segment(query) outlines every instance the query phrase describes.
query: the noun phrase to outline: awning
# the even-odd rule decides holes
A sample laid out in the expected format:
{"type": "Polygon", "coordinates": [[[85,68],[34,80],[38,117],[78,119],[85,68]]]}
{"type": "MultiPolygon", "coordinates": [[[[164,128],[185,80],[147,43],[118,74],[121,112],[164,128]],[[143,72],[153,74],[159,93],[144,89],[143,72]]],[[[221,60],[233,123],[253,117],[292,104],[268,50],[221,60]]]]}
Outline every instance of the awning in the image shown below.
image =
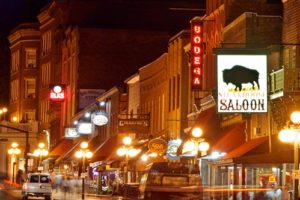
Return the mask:
{"type": "MultiPolygon", "coordinates": [[[[237,163],[252,164],[258,164],[256,163],[265,164],[276,164],[289,163],[293,163],[294,161],[294,154],[293,150],[288,150],[290,151],[285,151],[279,152],[281,153],[276,152],[261,154],[245,156],[240,157],[235,159],[236,164],[237,163]]],[[[298,159],[300,160],[300,154],[298,159]]]]}
{"type": "Polygon", "coordinates": [[[72,145],[68,148],[66,148],[66,151],[65,151],[61,154],[60,155],[56,160],[55,162],[58,163],[62,161],[63,160],[69,160],[69,158],[75,157],[73,156],[75,153],[75,149],[76,151],[77,147],[79,147],[82,140],[80,139],[78,140],[74,140],[72,145]]]}
{"type": "Polygon", "coordinates": [[[118,134],[115,134],[96,147],[94,148],[93,153],[94,154],[92,159],[90,160],[95,161],[99,161],[104,160],[108,162],[113,159],[117,158],[116,154],[117,148],[119,148],[122,144],[122,139],[123,137],[118,134]]]}
{"type": "Polygon", "coordinates": [[[59,141],[58,144],[53,147],[49,154],[50,158],[51,157],[59,156],[65,153],[71,148],[73,148],[71,147],[77,143],[73,140],[67,139],[63,139],[59,141]]]}
{"type": "MultiPolygon", "coordinates": [[[[235,163],[236,164],[246,163],[244,157],[253,155],[257,155],[262,154],[266,152],[268,152],[268,138],[269,137],[265,136],[264,137],[253,139],[237,147],[225,155],[225,156],[218,159],[212,161],[212,164],[220,165],[225,164],[235,163]]],[[[254,162],[259,163],[255,159],[254,162]]]]}
{"type": "Polygon", "coordinates": [[[210,152],[212,152],[216,151],[221,153],[222,152],[228,153],[232,150],[245,143],[245,137],[246,139],[245,130],[245,122],[241,122],[230,126],[223,130],[220,135],[218,140],[212,145],[210,152]]]}
{"type": "MultiPolygon", "coordinates": [[[[221,159],[233,159],[241,157],[241,156],[245,155],[255,148],[257,147],[268,140],[268,137],[264,136],[266,137],[256,138],[258,139],[253,139],[243,144],[235,149],[231,151],[226,155],[221,159]]],[[[260,153],[265,152],[266,152],[267,149],[263,148],[260,153]]]]}
{"type": "Polygon", "coordinates": [[[206,139],[210,142],[210,140],[216,136],[220,131],[220,125],[219,127],[220,122],[219,118],[216,112],[216,108],[215,106],[201,112],[197,118],[193,126],[194,127],[199,127],[203,130],[203,134],[202,137],[206,139]]]}

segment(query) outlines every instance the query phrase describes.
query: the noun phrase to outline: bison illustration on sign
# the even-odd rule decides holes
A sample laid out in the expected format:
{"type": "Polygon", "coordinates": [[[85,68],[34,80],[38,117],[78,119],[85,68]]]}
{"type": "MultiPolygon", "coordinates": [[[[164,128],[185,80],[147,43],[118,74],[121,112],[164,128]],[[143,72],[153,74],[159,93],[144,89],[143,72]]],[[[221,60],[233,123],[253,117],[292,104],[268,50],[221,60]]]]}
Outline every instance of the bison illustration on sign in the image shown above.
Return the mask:
{"type": "Polygon", "coordinates": [[[235,85],[235,90],[237,91],[239,90],[240,92],[243,88],[242,89],[242,84],[251,83],[252,85],[253,90],[256,82],[258,90],[260,88],[258,80],[259,78],[259,72],[256,70],[250,69],[240,65],[234,65],[231,69],[227,69],[223,70],[223,80],[226,84],[233,83],[231,84],[235,85]]]}

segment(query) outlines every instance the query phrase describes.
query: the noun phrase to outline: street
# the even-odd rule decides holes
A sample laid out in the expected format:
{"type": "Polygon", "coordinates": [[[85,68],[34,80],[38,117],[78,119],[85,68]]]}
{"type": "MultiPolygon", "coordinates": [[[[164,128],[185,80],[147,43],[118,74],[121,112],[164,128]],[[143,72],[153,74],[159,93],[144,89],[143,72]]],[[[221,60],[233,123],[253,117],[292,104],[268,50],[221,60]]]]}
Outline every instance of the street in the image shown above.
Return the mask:
{"type": "MultiPolygon", "coordinates": [[[[18,200],[22,199],[21,190],[19,189],[0,189],[0,199],[7,200],[18,200]]],[[[78,200],[82,199],[81,194],[77,193],[69,193],[57,192],[53,191],[53,195],[52,199],[55,200],[78,200]]],[[[86,200],[107,200],[109,199],[114,200],[118,200],[125,199],[120,196],[102,195],[100,195],[86,194],[85,199],[86,200]]],[[[41,198],[31,198],[34,199],[43,199],[41,198]]]]}

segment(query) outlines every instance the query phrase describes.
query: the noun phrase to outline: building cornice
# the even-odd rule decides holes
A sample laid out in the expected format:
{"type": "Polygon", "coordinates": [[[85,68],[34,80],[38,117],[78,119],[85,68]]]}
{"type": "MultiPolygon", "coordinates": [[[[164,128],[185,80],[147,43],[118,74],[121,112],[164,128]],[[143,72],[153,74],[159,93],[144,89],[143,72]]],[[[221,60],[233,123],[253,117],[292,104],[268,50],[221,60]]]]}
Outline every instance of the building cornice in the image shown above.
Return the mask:
{"type": "Polygon", "coordinates": [[[10,44],[13,44],[19,41],[20,40],[36,40],[34,41],[39,40],[40,36],[40,32],[38,30],[34,29],[22,29],[18,30],[8,36],[8,41],[9,39],[10,44]]]}

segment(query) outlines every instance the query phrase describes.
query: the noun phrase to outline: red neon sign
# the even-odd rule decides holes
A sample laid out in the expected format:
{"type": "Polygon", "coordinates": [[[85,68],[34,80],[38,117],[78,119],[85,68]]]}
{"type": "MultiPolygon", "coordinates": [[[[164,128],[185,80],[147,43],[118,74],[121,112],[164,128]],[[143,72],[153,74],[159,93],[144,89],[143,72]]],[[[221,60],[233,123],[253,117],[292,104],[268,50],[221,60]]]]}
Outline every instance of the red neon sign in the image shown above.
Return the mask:
{"type": "Polygon", "coordinates": [[[191,23],[191,70],[192,77],[191,75],[192,85],[192,89],[195,90],[199,90],[203,87],[202,86],[203,62],[203,25],[202,21],[196,20],[192,20],[191,23]]]}
{"type": "Polygon", "coordinates": [[[61,85],[53,85],[52,87],[51,85],[50,91],[49,98],[54,101],[63,101],[65,98],[64,87],[61,85]]]}

